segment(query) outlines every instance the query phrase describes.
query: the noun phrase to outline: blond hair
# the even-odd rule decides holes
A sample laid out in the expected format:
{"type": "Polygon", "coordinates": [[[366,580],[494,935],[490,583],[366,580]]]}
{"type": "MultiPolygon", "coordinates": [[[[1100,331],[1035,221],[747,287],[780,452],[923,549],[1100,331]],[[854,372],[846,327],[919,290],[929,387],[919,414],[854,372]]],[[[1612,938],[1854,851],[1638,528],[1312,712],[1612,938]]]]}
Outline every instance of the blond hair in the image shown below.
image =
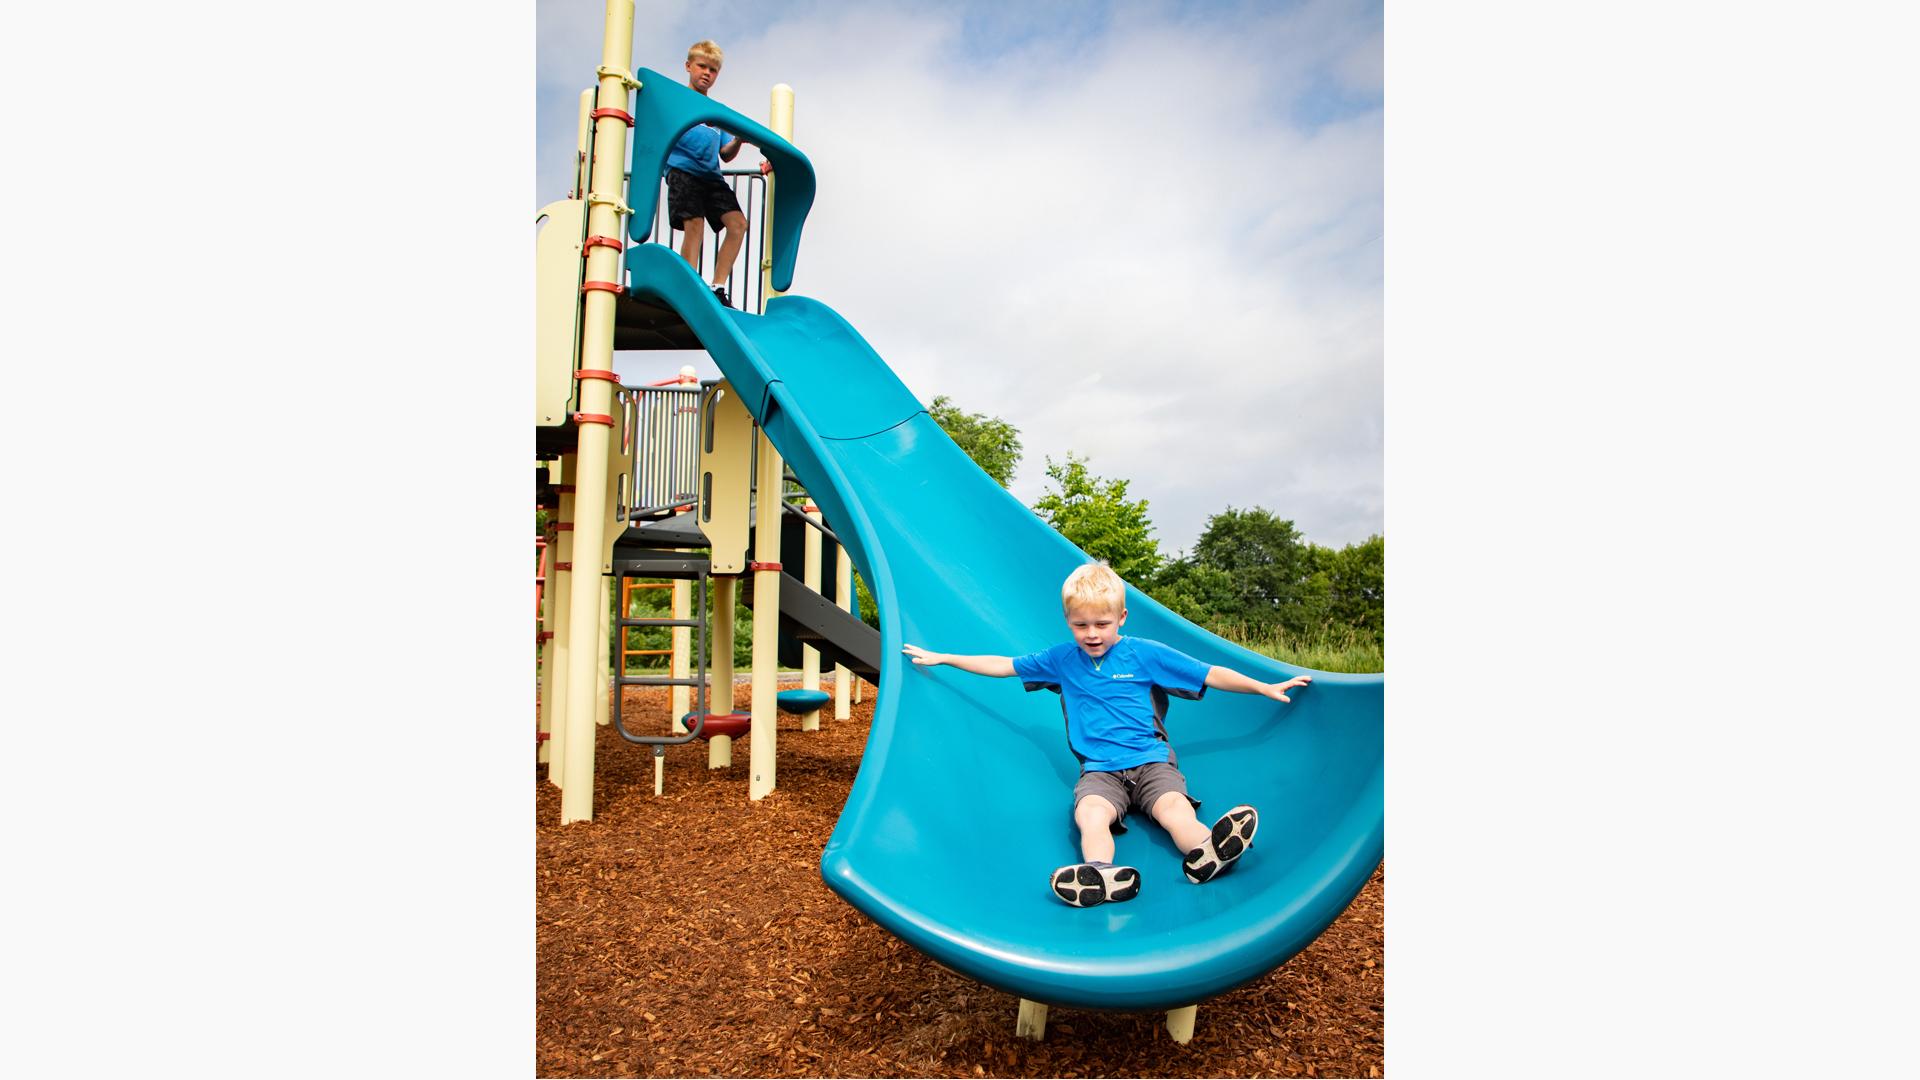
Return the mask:
{"type": "Polygon", "coordinates": [[[1087,608],[1117,613],[1125,609],[1125,585],[1117,573],[1103,560],[1082,565],[1069,574],[1062,586],[1062,601],[1064,612],[1070,615],[1075,608],[1087,608]]]}
{"type": "Polygon", "coordinates": [[[721,49],[713,40],[702,40],[691,45],[688,51],[687,60],[692,61],[696,56],[709,58],[718,66],[723,65],[723,54],[721,49]]]}

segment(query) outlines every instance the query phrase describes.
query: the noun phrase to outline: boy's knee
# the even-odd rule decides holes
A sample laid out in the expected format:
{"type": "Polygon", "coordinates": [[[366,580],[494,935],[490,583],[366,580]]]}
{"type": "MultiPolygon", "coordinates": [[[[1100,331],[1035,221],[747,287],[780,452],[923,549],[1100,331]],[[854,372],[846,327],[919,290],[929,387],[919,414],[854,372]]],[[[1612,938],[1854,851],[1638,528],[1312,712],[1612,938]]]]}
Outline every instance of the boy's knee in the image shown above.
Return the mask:
{"type": "Polygon", "coordinates": [[[1074,816],[1076,823],[1087,828],[1097,828],[1110,825],[1117,818],[1114,809],[1106,799],[1098,795],[1086,795],[1075,805],[1074,816]]]}
{"type": "Polygon", "coordinates": [[[731,212],[724,215],[721,220],[722,228],[728,231],[743,230],[746,226],[746,220],[743,214],[738,212],[731,212]]]}
{"type": "Polygon", "coordinates": [[[1192,805],[1187,796],[1177,791],[1168,791],[1161,794],[1154,802],[1150,810],[1156,818],[1164,815],[1183,816],[1193,816],[1192,805]]]}

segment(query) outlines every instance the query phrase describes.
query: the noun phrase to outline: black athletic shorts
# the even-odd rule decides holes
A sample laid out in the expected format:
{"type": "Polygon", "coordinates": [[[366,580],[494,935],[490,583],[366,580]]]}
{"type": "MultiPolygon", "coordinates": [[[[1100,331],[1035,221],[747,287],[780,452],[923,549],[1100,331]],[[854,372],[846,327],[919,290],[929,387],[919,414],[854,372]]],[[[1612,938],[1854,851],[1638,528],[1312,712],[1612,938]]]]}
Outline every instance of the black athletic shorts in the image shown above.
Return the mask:
{"type": "Polygon", "coordinates": [[[679,169],[667,169],[669,219],[673,230],[681,231],[686,220],[703,217],[713,229],[720,230],[724,214],[742,212],[731,185],[720,179],[693,174],[679,169]]]}

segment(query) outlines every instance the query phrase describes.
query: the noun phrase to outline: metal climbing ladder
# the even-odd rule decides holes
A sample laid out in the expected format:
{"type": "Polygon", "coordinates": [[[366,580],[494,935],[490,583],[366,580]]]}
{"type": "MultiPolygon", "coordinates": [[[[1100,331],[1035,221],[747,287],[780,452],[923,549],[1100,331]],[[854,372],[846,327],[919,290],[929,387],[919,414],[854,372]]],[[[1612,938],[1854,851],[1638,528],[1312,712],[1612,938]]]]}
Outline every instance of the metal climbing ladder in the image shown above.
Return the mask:
{"type": "Polygon", "coordinates": [[[687,678],[668,675],[628,675],[623,665],[615,674],[613,690],[613,719],[618,735],[630,742],[652,746],[655,760],[663,759],[665,746],[685,744],[701,737],[708,706],[708,642],[707,619],[710,562],[707,558],[679,555],[650,555],[614,560],[613,571],[620,581],[619,593],[624,599],[629,578],[688,580],[696,583],[697,612],[694,618],[629,617],[624,603],[616,627],[624,643],[626,630],[633,627],[690,628],[697,632],[693,655],[696,672],[687,678]],[[623,725],[623,689],[628,686],[684,686],[694,688],[694,705],[684,735],[646,736],[631,734],[623,725]]]}

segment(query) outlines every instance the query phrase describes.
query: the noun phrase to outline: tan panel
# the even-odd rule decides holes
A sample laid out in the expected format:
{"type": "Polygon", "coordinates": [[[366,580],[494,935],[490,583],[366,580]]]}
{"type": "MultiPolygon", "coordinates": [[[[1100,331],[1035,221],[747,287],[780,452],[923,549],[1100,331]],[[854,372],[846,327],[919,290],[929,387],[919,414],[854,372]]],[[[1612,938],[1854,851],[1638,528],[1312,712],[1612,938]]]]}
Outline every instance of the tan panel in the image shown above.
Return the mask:
{"type": "Polygon", "coordinates": [[[536,426],[556,426],[566,422],[574,390],[573,373],[577,365],[581,288],[584,265],[581,255],[585,234],[586,202],[569,199],[552,203],[541,209],[538,220],[546,222],[538,234],[536,246],[536,426]]]}
{"type": "Polygon", "coordinates": [[[727,381],[710,388],[700,414],[703,422],[711,422],[712,446],[707,446],[705,428],[701,432],[699,526],[710,543],[713,573],[736,574],[745,571],[748,540],[753,442],[753,421],[746,407],[727,381]]]}
{"type": "Polygon", "coordinates": [[[626,513],[633,502],[633,440],[637,434],[638,394],[623,391],[616,395],[611,412],[613,421],[609,445],[605,507],[603,521],[601,573],[611,574],[611,556],[615,543],[626,529],[626,513]]]}

